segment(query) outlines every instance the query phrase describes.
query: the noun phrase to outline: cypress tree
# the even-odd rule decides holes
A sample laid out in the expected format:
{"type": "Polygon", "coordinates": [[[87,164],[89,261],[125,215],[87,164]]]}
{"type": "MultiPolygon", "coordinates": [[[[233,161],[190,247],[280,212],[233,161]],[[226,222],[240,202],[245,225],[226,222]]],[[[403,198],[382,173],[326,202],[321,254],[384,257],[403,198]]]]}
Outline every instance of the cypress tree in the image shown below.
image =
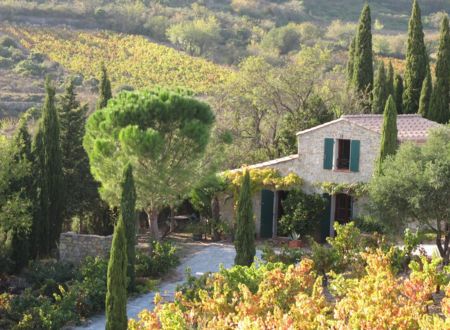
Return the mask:
{"type": "Polygon", "coordinates": [[[395,95],[394,84],[394,69],[391,61],[389,61],[388,70],[387,68],[386,82],[387,96],[392,95],[394,96],[395,95]]]}
{"type": "MultiPolygon", "coordinates": [[[[12,229],[9,234],[10,238],[10,243],[11,253],[10,257],[14,264],[14,271],[19,272],[23,267],[27,265],[29,259],[30,245],[30,234],[19,225],[12,229]]],[[[16,164],[25,162],[31,165],[32,163],[31,146],[31,137],[28,131],[27,119],[27,115],[23,115],[19,122],[19,126],[14,138],[14,143],[17,148],[14,155],[14,160],[16,164]]],[[[33,201],[33,179],[31,169],[20,179],[12,178],[9,188],[10,193],[18,193],[23,200],[29,201],[33,201]]]]}
{"type": "Polygon", "coordinates": [[[106,107],[108,100],[112,98],[111,83],[108,77],[106,66],[102,63],[101,70],[101,74],[99,90],[99,99],[98,99],[96,108],[97,110],[106,107]]]}
{"type": "Polygon", "coordinates": [[[380,153],[378,162],[379,166],[378,171],[381,172],[381,165],[384,160],[387,156],[395,154],[397,147],[397,113],[394,100],[392,96],[389,96],[384,110],[383,119],[383,124],[381,132],[381,142],[380,153]]]}
{"type": "Polygon", "coordinates": [[[393,95],[395,100],[397,112],[399,114],[403,113],[402,108],[403,85],[403,80],[400,74],[396,74],[395,76],[394,83],[394,93],[393,95]]]}
{"type": "Polygon", "coordinates": [[[136,228],[136,214],[135,210],[136,206],[136,193],[132,170],[132,166],[128,164],[124,173],[124,180],[122,184],[121,209],[120,209],[122,218],[125,225],[126,238],[127,242],[127,261],[128,259],[127,275],[129,279],[128,289],[132,292],[135,288],[135,260],[136,228]]]}
{"type": "Polygon", "coordinates": [[[45,162],[45,152],[43,144],[43,135],[42,122],[40,122],[39,126],[32,145],[32,153],[34,161],[32,168],[35,175],[34,180],[35,194],[35,198],[31,236],[31,243],[30,252],[33,257],[44,256],[49,253],[49,233],[50,227],[48,213],[48,195],[46,181],[44,176],[45,162]]]}
{"type": "Polygon", "coordinates": [[[254,259],[256,253],[255,244],[255,228],[251,196],[251,190],[250,175],[248,170],[245,170],[242,184],[240,191],[237,207],[237,227],[235,241],[235,247],[236,251],[235,264],[237,265],[250,266],[254,259]]]}
{"type": "Polygon", "coordinates": [[[359,23],[356,36],[354,53],[353,82],[353,86],[357,91],[365,93],[370,93],[373,85],[373,71],[372,44],[371,21],[370,7],[367,3],[363,9],[360,16],[359,23]]]}
{"type": "Polygon", "coordinates": [[[81,221],[84,214],[94,211],[98,206],[99,195],[98,192],[98,185],[93,178],[90,169],[89,160],[87,154],[82,145],[83,139],[85,132],[85,126],[87,111],[87,106],[81,106],[77,99],[73,82],[71,79],[66,87],[65,94],[61,97],[58,108],[60,123],[60,134],[65,193],[65,199],[64,218],[68,220],[77,215],[81,221]]]}
{"type": "Polygon", "coordinates": [[[377,73],[375,78],[374,87],[372,93],[372,113],[377,114],[382,113],[388,96],[385,67],[383,62],[381,61],[378,66],[377,73]]]}
{"type": "Polygon", "coordinates": [[[414,0],[411,17],[409,21],[408,38],[406,56],[406,65],[404,77],[403,109],[403,113],[417,113],[419,108],[419,103],[422,86],[427,74],[428,58],[424,41],[424,36],[421,19],[421,12],[417,0],[414,0]]]}
{"type": "Polygon", "coordinates": [[[40,252],[45,255],[49,254],[51,250],[55,248],[62,228],[63,212],[63,180],[60,141],[60,135],[59,120],[55,105],[55,88],[51,86],[50,79],[47,77],[45,86],[46,90],[46,95],[39,127],[36,137],[35,150],[37,159],[38,171],[40,178],[38,178],[39,202],[39,223],[34,224],[41,227],[38,245],[42,248],[40,252]]]}
{"type": "Polygon", "coordinates": [[[127,267],[127,246],[125,234],[125,226],[121,215],[115,227],[108,266],[107,275],[106,311],[106,330],[127,330],[127,315],[126,311],[127,297],[127,281],[126,277],[127,267]]]}
{"type": "Polygon", "coordinates": [[[422,85],[421,93],[419,103],[419,108],[418,113],[422,115],[423,117],[428,118],[429,111],[430,107],[430,101],[432,93],[432,80],[430,71],[428,68],[427,72],[428,72],[426,77],[422,85]]]}
{"type": "Polygon", "coordinates": [[[449,106],[450,98],[450,43],[449,22],[447,17],[445,16],[441,22],[440,41],[435,71],[436,79],[435,85],[432,93],[429,112],[427,116],[428,119],[441,123],[447,123],[450,119],[450,110],[449,106]]]}
{"type": "Polygon", "coordinates": [[[355,42],[355,37],[353,37],[349,46],[348,56],[347,67],[347,82],[348,86],[351,86],[352,81],[353,77],[354,62],[355,42]]]}
{"type": "Polygon", "coordinates": [[[47,77],[46,86],[47,94],[42,115],[42,141],[45,152],[45,160],[44,177],[46,181],[48,196],[48,207],[49,237],[49,248],[54,249],[61,233],[63,220],[62,216],[63,210],[63,184],[62,161],[60,143],[60,130],[58,114],[55,105],[55,88],[50,83],[50,79],[47,77]]]}

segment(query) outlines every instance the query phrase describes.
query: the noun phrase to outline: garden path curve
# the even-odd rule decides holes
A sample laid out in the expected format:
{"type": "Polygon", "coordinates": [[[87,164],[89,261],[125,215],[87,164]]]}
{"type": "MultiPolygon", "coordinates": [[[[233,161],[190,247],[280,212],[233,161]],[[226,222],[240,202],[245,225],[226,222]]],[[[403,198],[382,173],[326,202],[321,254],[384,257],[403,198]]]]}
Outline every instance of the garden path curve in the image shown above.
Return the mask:
{"type": "MultiPolygon", "coordinates": [[[[171,299],[174,294],[176,286],[185,282],[185,269],[189,267],[193,275],[199,276],[207,272],[217,272],[221,264],[226,268],[232,267],[234,263],[235,251],[234,246],[229,244],[215,243],[210,243],[181,260],[181,264],[177,267],[176,272],[183,275],[174,280],[170,280],[162,281],[157,289],[153,292],[129,300],[127,306],[127,312],[128,318],[137,318],[138,313],[144,309],[153,309],[154,305],[153,302],[156,292],[160,292],[161,295],[167,299],[171,299]]],[[[105,329],[105,315],[99,315],[90,319],[88,324],[74,328],[76,330],[101,330],[105,329]]],[[[259,258],[261,255],[260,251],[256,251],[259,258]]]]}

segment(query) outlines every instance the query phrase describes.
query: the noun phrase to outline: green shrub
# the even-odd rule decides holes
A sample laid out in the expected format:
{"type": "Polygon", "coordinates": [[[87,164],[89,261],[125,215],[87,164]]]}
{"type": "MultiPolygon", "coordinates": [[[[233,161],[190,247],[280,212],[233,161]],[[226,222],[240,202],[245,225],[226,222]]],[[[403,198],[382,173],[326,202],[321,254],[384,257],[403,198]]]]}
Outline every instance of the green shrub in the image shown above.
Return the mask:
{"type": "Polygon", "coordinates": [[[363,232],[368,233],[375,233],[373,232],[382,233],[386,233],[386,228],[383,223],[382,223],[374,218],[369,216],[362,216],[364,217],[354,218],[353,221],[354,221],[357,228],[363,232]]]}
{"type": "Polygon", "coordinates": [[[289,265],[299,263],[304,255],[303,251],[299,249],[291,249],[287,247],[282,247],[280,252],[278,253],[271,247],[269,245],[265,245],[262,250],[262,255],[261,257],[264,261],[273,263],[278,262],[289,265]]]}
{"type": "Polygon", "coordinates": [[[68,263],[59,262],[55,260],[38,260],[30,262],[28,267],[25,269],[24,274],[25,278],[32,288],[38,289],[50,280],[52,280],[58,285],[66,282],[74,278],[76,273],[74,266],[72,264],[68,263]]]}
{"type": "Polygon", "coordinates": [[[82,264],[76,277],[77,279],[70,287],[70,292],[76,293],[76,307],[78,315],[85,317],[104,310],[105,306],[105,301],[107,286],[106,279],[107,281],[107,267],[108,261],[99,257],[93,258],[88,256],[83,264],[82,264]]]}
{"type": "Polygon", "coordinates": [[[0,38],[0,46],[3,47],[9,48],[10,47],[14,48],[18,48],[16,41],[11,38],[7,36],[3,36],[1,37],[0,38]]]}
{"type": "Polygon", "coordinates": [[[311,258],[314,262],[314,267],[317,272],[324,275],[332,270],[338,272],[342,270],[338,267],[339,263],[339,257],[336,250],[327,246],[319,244],[315,242],[312,242],[311,247],[311,258]]]}
{"type": "Polygon", "coordinates": [[[0,68],[8,68],[12,67],[14,63],[11,59],[0,56],[0,68]]]}
{"type": "Polygon", "coordinates": [[[322,197],[318,194],[307,194],[300,190],[290,190],[286,199],[282,203],[285,213],[280,220],[280,228],[285,234],[289,234],[295,232],[301,236],[301,237],[312,234],[319,223],[320,217],[325,208],[325,203],[322,197]]]}
{"type": "Polygon", "coordinates": [[[200,290],[205,290],[207,286],[207,281],[211,276],[211,272],[204,273],[204,274],[198,277],[192,275],[191,269],[187,268],[185,273],[186,279],[184,283],[176,287],[176,291],[182,292],[183,296],[187,299],[191,301],[198,300],[199,298],[199,294],[200,290]]]}
{"type": "Polygon", "coordinates": [[[14,71],[19,74],[25,75],[42,76],[46,71],[46,67],[41,64],[36,63],[29,59],[27,59],[19,62],[15,67],[14,71]]]}
{"type": "Polygon", "coordinates": [[[152,252],[151,256],[148,255],[140,251],[136,254],[136,276],[141,277],[157,277],[166,274],[169,270],[173,268],[179,264],[179,259],[176,253],[176,249],[170,242],[164,242],[152,241],[152,252]]]}

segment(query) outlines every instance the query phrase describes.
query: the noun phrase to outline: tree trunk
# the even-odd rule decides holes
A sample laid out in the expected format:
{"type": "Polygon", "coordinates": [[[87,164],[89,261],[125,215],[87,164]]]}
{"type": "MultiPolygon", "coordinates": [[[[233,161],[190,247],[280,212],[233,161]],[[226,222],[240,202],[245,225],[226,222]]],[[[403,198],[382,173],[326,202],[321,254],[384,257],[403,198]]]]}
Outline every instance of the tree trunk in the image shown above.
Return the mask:
{"type": "Polygon", "coordinates": [[[158,213],[159,213],[157,209],[151,209],[146,211],[148,222],[152,238],[156,240],[159,240],[160,238],[160,234],[158,226],[158,213]]]}

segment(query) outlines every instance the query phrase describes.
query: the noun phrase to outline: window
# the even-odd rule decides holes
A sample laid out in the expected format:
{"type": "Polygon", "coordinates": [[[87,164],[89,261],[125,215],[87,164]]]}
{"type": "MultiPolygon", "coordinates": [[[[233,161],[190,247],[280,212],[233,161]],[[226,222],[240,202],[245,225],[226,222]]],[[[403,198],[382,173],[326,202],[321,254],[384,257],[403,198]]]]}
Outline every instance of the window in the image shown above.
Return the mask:
{"type": "Polygon", "coordinates": [[[343,223],[347,223],[352,217],[352,199],[350,195],[340,193],[335,195],[336,200],[335,207],[335,221],[336,221],[342,224],[343,223]]]}
{"type": "Polygon", "coordinates": [[[337,165],[337,169],[343,169],[347,170],[349,169],[350,161],[350,140],[344,139],[338,139],[338,150],[337,165]]]}

